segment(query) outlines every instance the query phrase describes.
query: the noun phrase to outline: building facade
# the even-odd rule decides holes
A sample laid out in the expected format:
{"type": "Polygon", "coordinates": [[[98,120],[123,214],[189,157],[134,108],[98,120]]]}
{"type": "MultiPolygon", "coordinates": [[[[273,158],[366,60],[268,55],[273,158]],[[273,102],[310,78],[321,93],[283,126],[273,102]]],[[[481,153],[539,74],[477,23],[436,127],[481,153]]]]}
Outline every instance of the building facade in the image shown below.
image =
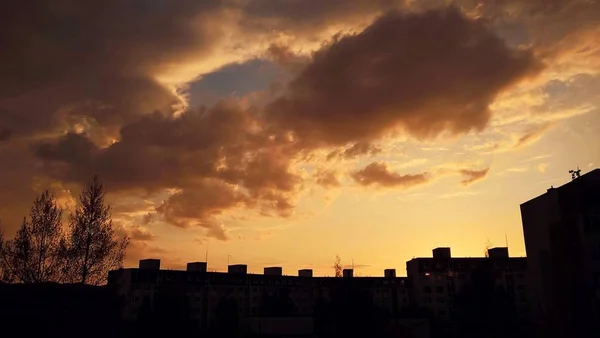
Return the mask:
{"type": "Polygon", "coordinates": [[[529,301],[527,279],[527,258],[509,258],[507,248],[494,248],[489,250],[489,257],[467,258],[452,258],[450,248],[438,248],[433,250],[433,257],[412,259],[406,263],[408,277],[396,277],[396,269],[385,269],[383,277],[354,277],[352,269],[345,269],[342,277],[313,277],[310,269],[298,270],[298,276],[283,275],[282,267],[266,267],[263,274],[248,274],[246,265],[231,265],[227,273],[207,272],[205,262],[188,263],[187,270],[161,270],[159,260],[141,260],[139,268],[131,268],[112,271],[109,276],[109,283],[125,301],[122,316],[126,319],[136,319],[149,308],[153,309],[157,303],[157,296],[176,290],[189,306],[189,315],[200,327],[211,327],[216,322],[219,304],[224,300],[234,300],[238,318],[273,317],[312,317],[320,303],[330,303],[341,297],[349,297],[354,293],[366,294],[371,304],[391,318],[398,317],[410,309],[426,309],[439,319],[452,321],[455,308],[455,296],[470,282],[473,272],[485,262],[492,264],[495,272],[495,283],[505,290],[519,315],[526,318],[529,313],[529,301]]]}
{"type": "Polygon", "coordinates": [[[141,260],[139,268],[118,269],[109,273],[109,285],[124,300],[122,318],[132,320],[138,318],[145,311],[154,309],[157,305],[157,300],[160,295],[176,290],[189,306],[189,316],[202,327],[211,327],[216,321],[219,304],[224,300],[233,300],[236,305],[239,318],[270,317],[311,317],[319,302],[331,302],[338,291],[350,286],[368,291],[374,305],[392,315],[397,314],[410,305],[409,290],[405,277],[397,277],[391,268],[387,270],[387,277],[353,277],[351,270],[345,271],[345,278],[312,277],[312,271],[307,269],[299,270],[299,276],[284,276],[280,267],[265,268],[265,274],[248,274],[245,265],[230,266],[227,273],[207,272],[205,262],[189,263],[187,270],[161,270],[159,260],[141,260]]]}
{"type": "Polygon", "coordinates": [[[520,205],[527,256],[529,263],[531,282],[534,287],[535,312],[540,327],[547,328],[546,336],[567,337],[585,337],[597,329],[598,313],[600,302],[600,168],[581,176],[578,171],[574,173],[572,181],[558,188],[552,187],[545,193],[520,205]]]}
{"type": "Polygon", "coordinates": [[[488,250],[488,257],[462,258],[451,257],[451,248],[445,247],[433,249],[433,257],[423,258],[415,258],[407,262],[407,273],[415,303],[420,307],[427,310],[439,319],[453,320],[456,309],[456,297],[463,288],[471,282],[474,272],[487,264],[491,264],[494,274],[494,283],[505,291],[516,313],[522,318],[527,319],[529,311],[529,303],[527,275],[527,259],[522,257],[509,257],[507,248],[493,248],[488,250]]]}

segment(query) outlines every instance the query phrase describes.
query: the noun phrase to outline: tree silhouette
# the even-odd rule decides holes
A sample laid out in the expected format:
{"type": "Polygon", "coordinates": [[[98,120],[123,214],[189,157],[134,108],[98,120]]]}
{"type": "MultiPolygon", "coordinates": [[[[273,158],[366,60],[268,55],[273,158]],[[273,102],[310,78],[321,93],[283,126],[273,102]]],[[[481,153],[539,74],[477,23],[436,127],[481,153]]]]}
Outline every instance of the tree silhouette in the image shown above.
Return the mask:
{"type": "Polygon", "coordinates": [[[336,255],[334,262],[334,265],[333,265],[335,273],[335,277],[342,277],[342,272],[343,268],[341,263],[341,259],[339,255],[336,255]]]}
{"type": "Polygon", "coordinates": [[[79,204],[70,218],[70,230],[69,235],[63,246],[63,254],[65,259],[68,278],[71,282],[78,282],[84,284],[98,285],[104,283],[107,279],[109,271],[121,267],[129,241],[127,237],[120,239],[116,236],[112,224],[110,207],[104,203],[105,193],[104,187],[98,177],[94,176],[79,197],[79,204]]]}
{"type": "MultiPolygon", "coordinates": [[[[6,241],[4,237],[4,234],[1,227],[0,228],[0,282],[6,283],[10,283],[14,281],[14,276],[5,262],[5,258],[6,241]]],[[[1,226],[1,221],[0,224],[1,226]]]]}
{"type": "Polygon", "coordinates": [[[62,209],[58,206],[54,197],[47,189],[34,201],[29,214],[29,220],[24,218],[21,226],[12,241],[5,241],[0,235],[0,262],[2,266],[3,278],[24,283],[36,283],[62,280],[60,265],[60,245],[64,235],[62,231],[62,209]]]}

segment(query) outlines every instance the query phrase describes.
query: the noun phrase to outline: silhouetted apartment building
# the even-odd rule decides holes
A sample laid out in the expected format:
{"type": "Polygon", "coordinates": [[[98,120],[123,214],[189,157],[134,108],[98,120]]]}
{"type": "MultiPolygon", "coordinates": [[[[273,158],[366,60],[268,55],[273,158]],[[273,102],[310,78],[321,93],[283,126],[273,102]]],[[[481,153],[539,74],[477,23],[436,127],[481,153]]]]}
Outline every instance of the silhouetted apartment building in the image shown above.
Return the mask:
{"type": "Polygon", "coordinates": [[[579,177],[579,171],[574,172],[572,181],[560,187],[548,189],[546,193],[521,204],[521,213],[532,287],[534,285],[535,312],[540,321],[540,327],[547,327],[550,332],[545,336],[566,337],[584,337],[596,330],[592,326],[599,320],[598,313],[600,297],[600,168],[579,177]]]}
{"type": "Polygon", "coordinates": [[[517,314],[523,318],[527,317],[528,313],[527,259],[522,257],[509,257],[508,251],[506,247],[493,248],[488,250],[488,257],[463,258],[463,257],[451,257],[451,249],[447,247],[433,248],[433,257],[421,258],[414,258],[407,262],[407,271],[408,279],[412,289],[412,295],[417,306],[427,310],[440,319],[453,320],[456,309],[456,297],[467,284],[472,283],[474,273],[488,266],[495,285],[502,288],[517,314]]]}
{"type": "Polygon", "coordinates": [[[188,263],[187,270],[161,270],[159,260],[140,260],[140,268],[130,268],[111,271],[109,275],[109,285],[124,301],[122,315],[123,319],[136,319],[146,311],[154,311],[160,304],[159,300],[161,295],[184,300],[189,309],[189,316],[202,327],[210,327],[217,319],[219,303],[227,300],[232,301],[237,308],[237,315],[240,319],[259,317],[311,317],[316,306],[323,302],[329,302],[345,290],[366,290],[374,305],[390,314],[396,314],[409,305],[410,299],[405,277],[396,277],[394,269],[386,269],[386,277],[354,277],[350,269],[344,272],[345,278],[323,277],[312,277],[312,270],[304,269],[298,271],[298,276],[283,275],[282,267],[266,267],[263,274],[248,274],[246,265],[230,265],[227,273],[219,272],[207,272],[205,262],[188,263]]]}

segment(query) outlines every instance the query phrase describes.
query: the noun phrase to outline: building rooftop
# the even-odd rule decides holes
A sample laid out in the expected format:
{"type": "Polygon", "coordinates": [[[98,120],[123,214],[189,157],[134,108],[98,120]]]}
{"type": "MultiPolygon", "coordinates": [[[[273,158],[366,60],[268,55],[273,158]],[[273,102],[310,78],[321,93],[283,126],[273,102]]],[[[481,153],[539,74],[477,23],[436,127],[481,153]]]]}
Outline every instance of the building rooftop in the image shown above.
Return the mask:
{"type": "Polygon", "coordinates": [[[534,201],[547,195],[548,192],[555,191],[560,191],[575,186],[582,184],[588,183],[591,181],[600,181],[600,168],[597,168],[582,175],[560,186],[556,187],[551,186],[546,192],[541,194],[522,203],[521,204],[522,206],[529,203],[534,201]]]}

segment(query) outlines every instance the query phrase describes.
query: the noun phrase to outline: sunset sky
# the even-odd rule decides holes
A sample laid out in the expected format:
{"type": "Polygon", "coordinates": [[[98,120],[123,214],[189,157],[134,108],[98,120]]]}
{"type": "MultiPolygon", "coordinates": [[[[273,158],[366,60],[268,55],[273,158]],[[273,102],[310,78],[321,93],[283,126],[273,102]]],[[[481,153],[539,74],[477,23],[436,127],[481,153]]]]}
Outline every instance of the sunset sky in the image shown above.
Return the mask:
{"type": "Polygon", "coordinates": [[[106,186],[117,232],[132,237],[125,266],[136,266],[139,258],[161,258],[163,268],[184,268],[186,261],[203,261],[207,250],[209,270],[225,271],[227,262],[248,264],[249,271],[260,273],[265,265],[283,266],[284,274],[296,274],[297,269],[312,267],[317,275],[331,275],[334,256],[339,253],[345,266],[354,263],[357,275],[383,275],[383,268],[394,268],[405,276],[405,262],[415,256],[430,256],[432,247],[451,246],[453,256],[482,256],[487,241],[501,247],[508,241],[511,256],[525,256],[519,204],[571,180],[568,171],[579,166],[584,174],[600,165],[600,0],[138,0],[33,0],[14,2],[0,17],[0,213],[3,232],[12,237],[36,195],[48,187],[66,210],[73,207],[83,184],[97,173],[106,186]]]}

